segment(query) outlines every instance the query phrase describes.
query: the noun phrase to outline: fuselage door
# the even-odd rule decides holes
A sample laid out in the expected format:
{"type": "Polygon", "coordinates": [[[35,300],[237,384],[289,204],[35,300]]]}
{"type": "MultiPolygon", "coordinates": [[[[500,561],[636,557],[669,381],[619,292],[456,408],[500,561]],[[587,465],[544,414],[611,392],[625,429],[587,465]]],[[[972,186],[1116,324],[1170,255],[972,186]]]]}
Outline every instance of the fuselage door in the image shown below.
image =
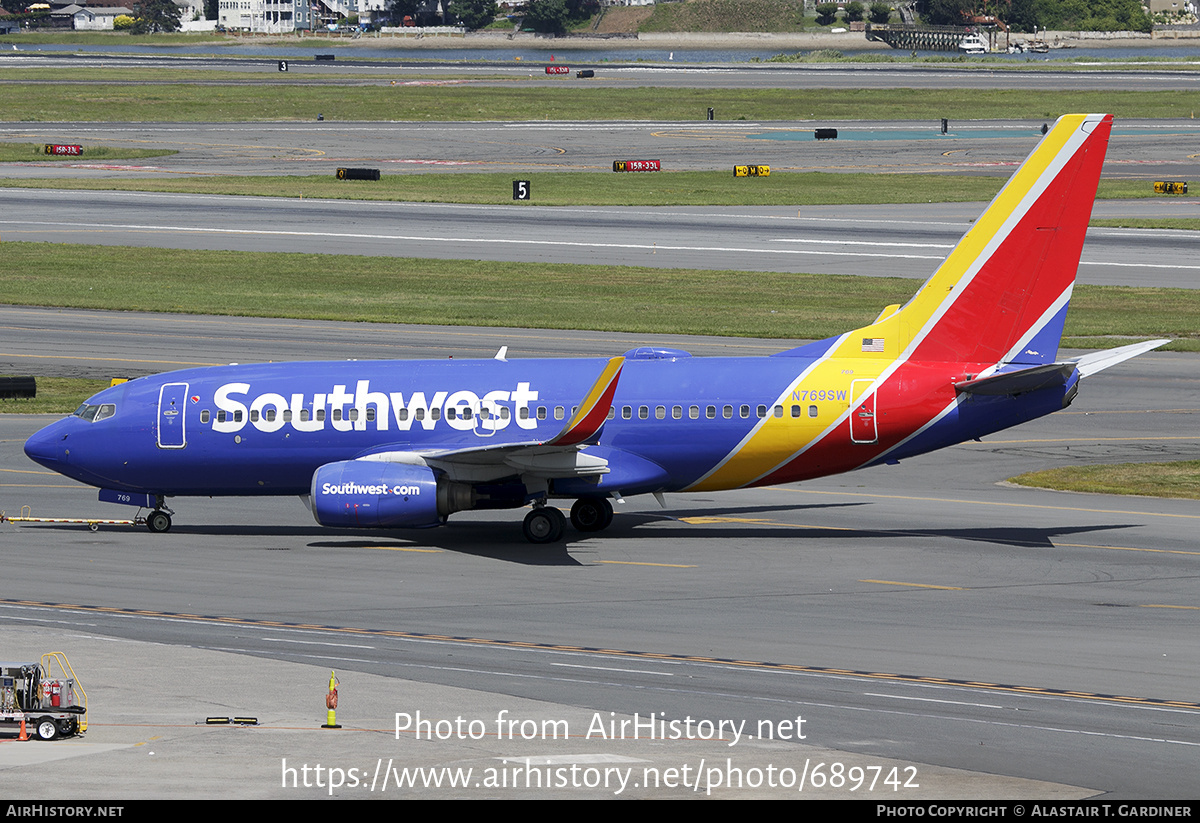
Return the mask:
{"type": "Polygon", "coordinates": [[[876,419],[876,404],[877,392],[872,392],[860,399],[860,395],[867,391],[874,381],[870,380],[853,380],[851,386],[853,399],[850,420],[850,431],[852,443],[861,444],[871,444],[876,442],[878,438],[876,419]]]}
{"type": "Polygon", "coordinates": [[[164,449],[183,449],[186,445],[185,422],[185,412],[189,387],[187,383],[170,383],[163,386],[160,391],[157,440],[158,447],[164,449]]]}

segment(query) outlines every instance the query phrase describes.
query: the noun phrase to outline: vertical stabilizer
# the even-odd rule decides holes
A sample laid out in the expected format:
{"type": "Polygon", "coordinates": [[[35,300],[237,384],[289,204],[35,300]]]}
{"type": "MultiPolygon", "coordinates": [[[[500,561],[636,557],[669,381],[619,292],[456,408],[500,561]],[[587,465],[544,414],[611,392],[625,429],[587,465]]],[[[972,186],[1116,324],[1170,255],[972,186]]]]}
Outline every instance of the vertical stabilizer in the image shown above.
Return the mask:
{"type": "Polygon", "coordinates": [[[1049,363],[1055,360],[1111,129],[1112,115],[1074,114],[1061,117],[938,269],[896,317],[908,359],[923,361],[1049,363]]]}

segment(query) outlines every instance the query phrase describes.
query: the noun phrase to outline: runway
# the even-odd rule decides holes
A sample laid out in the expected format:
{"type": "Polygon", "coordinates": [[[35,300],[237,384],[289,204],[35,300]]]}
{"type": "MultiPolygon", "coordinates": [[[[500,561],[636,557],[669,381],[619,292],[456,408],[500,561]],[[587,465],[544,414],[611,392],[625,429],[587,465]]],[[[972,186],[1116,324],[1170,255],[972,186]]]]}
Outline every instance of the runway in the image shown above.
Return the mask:
{"type": "MultiPolygon", "coordinates": [[[[10,240],[178,248],[537,262],[887,276],[923,279],[932,272],[984,208],[982,203],[843,207],[554,207],[427,204],[183,195],[159,193],[63,191],[0,189],[0,238],[10,240]]],[[[1092,228],[1084,249],[1078,281],[1089,284],[1195,288],[1200,282],[1200,247],[1193,231],[1092,228]]],[[[1095,216],[1196,216],[1196,200],[1187,199],[1098,202],[1095,216]]]]}

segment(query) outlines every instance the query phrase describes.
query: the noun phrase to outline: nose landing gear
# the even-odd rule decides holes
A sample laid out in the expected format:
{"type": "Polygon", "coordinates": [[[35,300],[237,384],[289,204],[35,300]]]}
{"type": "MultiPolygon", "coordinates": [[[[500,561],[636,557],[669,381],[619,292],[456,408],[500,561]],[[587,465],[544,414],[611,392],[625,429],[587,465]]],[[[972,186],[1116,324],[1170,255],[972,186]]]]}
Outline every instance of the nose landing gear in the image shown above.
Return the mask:
{"type": "Polygon", "coordinates": [[[161,509],[156,509],[146,517],[146,524],[149,531],[153,533],[166,533],[171,527],[171,519],[170,514],[161,509]]]}
{"type": "Polygon", "coordinates": [[[172,524],[171,516],[174,512],[164,505],[164,497],[161,495],[155,495],[155,508],[146,517],[145,522],[149,531],[153,533],[164,533],[170,530],[172,524]]]}

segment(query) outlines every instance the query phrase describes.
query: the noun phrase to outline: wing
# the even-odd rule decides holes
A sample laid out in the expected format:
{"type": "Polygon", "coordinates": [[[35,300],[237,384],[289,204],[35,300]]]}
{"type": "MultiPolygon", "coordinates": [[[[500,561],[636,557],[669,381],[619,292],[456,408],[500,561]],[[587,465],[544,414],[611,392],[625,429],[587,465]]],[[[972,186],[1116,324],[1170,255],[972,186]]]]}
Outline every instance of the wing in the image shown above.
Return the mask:
{"type": "Polygon", "coordinates": [[[528,479],[547,480],[558,478],[594,478],[609,472],[608,459],[584,451],[585,446],[596,443],[608,417],[625,358],[615,357],[609,360],[566,424],[552,438],[453,449],[381,450],[360,456],[360,460],[427,466],[437,470],[453,481],[476,483],[490,482],[516,474],[528,479]]]}

